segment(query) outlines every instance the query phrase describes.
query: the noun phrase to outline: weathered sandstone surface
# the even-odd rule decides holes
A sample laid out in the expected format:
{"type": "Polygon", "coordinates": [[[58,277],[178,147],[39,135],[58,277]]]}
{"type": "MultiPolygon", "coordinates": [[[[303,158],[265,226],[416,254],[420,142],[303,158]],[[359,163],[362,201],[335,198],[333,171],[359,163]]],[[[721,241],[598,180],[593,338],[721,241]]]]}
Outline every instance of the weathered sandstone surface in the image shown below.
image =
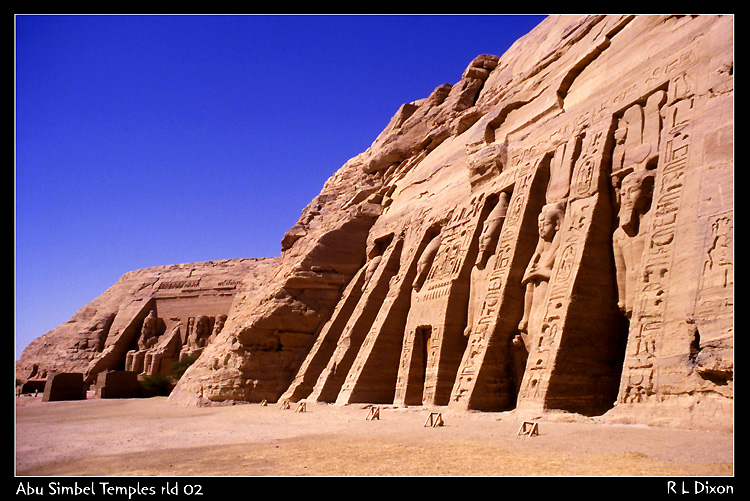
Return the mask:
{"type": "Polygon", "coordinates": [[[170,364],[179,358],[181,351],[200,349],[197,345],[218,335],[232,309],[233,301],[250,294],[275,266],[277,258],[239,259],[193,263],[147,268],[127,273],[105,292],[75,313],[70,320],[31,342],[24,351],[16,365],[16,377],[22,380],[46,379],[54,373],[84,373],[87,386],[95,382],[99,373],[103,371],[124,369],[129,352],[138,352],[139,342],[146,337],[161,341],[152,344],[155,362],[154,369],[149,375],[166,373],[170,364]],[[175,343],[166,342],[175,330],[179,335],[175,343]],[[197,329],[196,319],[202,320],[197,329]]]}
{"type": "Polygon", "coordinates": [[[147,370],[155,349],[173,331],[180,332],[183,350],[196,328],[188,325],[189,318],[228,316],[222,329],[200,346],[201,353],[170,394],[171,403],[199,405],[305,399],[318,402],[448,406],[453,409],[539,413],[553,409],[630,421],[699,428],[731,429],[733,402],[733,16],[609,16],[551,16],[501,56],[481,55],[470,62],[458,83],[439,85],[429,97],[404,104],[369,149],[347,162],[329,180],[283,239],[281,257],[260,261],[227,261],[221,271],[213,266],[181,265],[157,269],[176,274],[170,281],[190,281],[189,266],[210,280],[225,273],[244,284],[219,307],[216,293],[190,298],[191,315],[174,313],[157,294],[167,278],[155,278],[155,269],[133,272],[59,328],[37,340],[25,351],[18,369],[28,377],[38,377],[41,371],[86,371],[87,382],[104,369],[147,370]],[[138,346],[139,341],[153,336],[155,323],[155,344],[138,346]]]}

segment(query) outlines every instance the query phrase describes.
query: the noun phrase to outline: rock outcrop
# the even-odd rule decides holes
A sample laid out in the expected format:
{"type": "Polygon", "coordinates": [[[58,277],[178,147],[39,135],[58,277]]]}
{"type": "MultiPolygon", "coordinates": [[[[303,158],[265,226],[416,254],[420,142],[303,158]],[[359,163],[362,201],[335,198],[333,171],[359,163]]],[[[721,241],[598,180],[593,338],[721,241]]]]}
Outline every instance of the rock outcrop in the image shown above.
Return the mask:
{"type": "Polygon", "coordinates": [[[147,268],[127,273],[105,292],[75,313],[69,321],[29,343],[16,365],[16,377],[21,380],[43,380],[56,373],[83,373],[87,385],[94,383],[99,373],[111,370],[123,370],[130,363],[129,370],[150,375],[163,375],[168,372],[169,366],[183,355],[195,355],[217,337],[232,310],[233,301],[251,294],[275,266],[277,258],[212,261],[147,268]],[[153,370],[147,370],[143,365],[147,354],[153,370]],[[137,352],[141,364],[134,368],[132,360],[137,352]],[[171,343],[167,342],[175,332],[177,338],[171,343]]]}
{"type": "MultiPolygon", "coordinates": [[[[452,408],[537,414],[552,409],[625,420],[686,427],[726,429],[732,427],[733,388],[733,16],[614,16],[551,16],[501,56],[481,55],[472,60],[458,83],[439,85],[429,97],[404,104],[369,149],[346,163],[329,180],[283,239],[281,255],[245,293],[235,295],[224,327],[188,369],[169,398],[174,403],[199,405],[304,399],[341,404],[362,403],[448,406],[452,408]]],[[[22,368],[41,357],[40,343],[49,343],[49,369],[75,371],[85,365],[90,376],[136,347],[136,336],[150,310],[132,286],[109,302],[117,308],[85,307],[71,322],[87,324],[73,337],[53,331],[28,348],[22,368]],[[79,344],[100,346],[96,332],[119,332],[100,353],[79,344]],[[129,312],[123,326],[111,310],[129,312]]]]}

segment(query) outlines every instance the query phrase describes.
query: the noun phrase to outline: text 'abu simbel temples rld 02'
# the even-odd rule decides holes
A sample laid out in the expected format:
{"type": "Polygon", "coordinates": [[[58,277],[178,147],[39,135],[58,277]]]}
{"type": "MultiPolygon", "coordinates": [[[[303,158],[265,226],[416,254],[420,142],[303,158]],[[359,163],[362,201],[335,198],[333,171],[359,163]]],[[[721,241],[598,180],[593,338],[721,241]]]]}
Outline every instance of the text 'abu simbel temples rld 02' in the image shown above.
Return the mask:
{"type": "Polygon", "coordinates": [[[145,376],[167,373],[170,363],[196,356],[169,396],[173,403],[201,405],[287,400],[292,401],[444,406],[460,410],[538,412],[556,410],[671,426],[724,429],[733,427],[733,16],[550,16],[501,56],[481,55],[470,62],[458,83],[439,85],[429,97],[404,104],[369,148],[337,170],[283,238],[280,257],[216,261],[159,267],[131,272],[61,326],[31,343],[16,366],[19,379],[37,381],[61,372],[81,372],[86,385],[99,385],[103,374],[121,370],[145,376]]]}

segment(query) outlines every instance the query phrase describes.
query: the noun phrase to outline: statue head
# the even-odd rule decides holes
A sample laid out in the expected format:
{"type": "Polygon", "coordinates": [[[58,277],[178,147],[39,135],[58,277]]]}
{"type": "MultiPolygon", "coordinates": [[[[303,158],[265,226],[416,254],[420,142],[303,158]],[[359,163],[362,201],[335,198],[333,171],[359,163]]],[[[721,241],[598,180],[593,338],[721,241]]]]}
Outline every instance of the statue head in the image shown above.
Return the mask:
{"type": "Polygon", "coordinates": [[[222,329],[227,319],[227,315],[223,314],[216,316],[216,319],[214,327],[214,331],[215,333],[219,333],[222,329]]]}
{"type": "Polygon", "coordinates": [[[193,329],[193,338],[192,343],[198,347],[204,347],[206,338],[210,335],[209,329],[210,323],[210,319],[205,315],[199,315],[196,319],[193,329]]]}
{"type": "Polygon", "coordinates": [[[542,210],[538,218],[539,230],[539,234],[541,239],[548,242],[552,240],[559,229],[560,229],[564,213],[564,210],[561,204],[553,203],[545,206],[542,210]]]}
{"type": "Polygon", "coordinates": [[[197,318],[196,323],[194,328],[197,335],[202,335],[206,333],[208,329],[209,323],[209,318],[205,315],[199,315],[197,318]]]}
{"type": "Polygon", "coordinates": [[[141,328],[141,332],[142,336],[147,337],[152,336],[156,334],[156,325],[157,317],[155,311],[151,310],[148,315],[144,320],[141,328]]]}
{"type": "Polygon", "coordinates": [[[654,175],[653,171],[645,170],[639,170],[631,173],[624,177],[621,183],[620,195],[619,225],[629,236],[633,236],[638,233],[639,229],[640,216],[647,212],[650,206],[654,185],[654,175]]]}

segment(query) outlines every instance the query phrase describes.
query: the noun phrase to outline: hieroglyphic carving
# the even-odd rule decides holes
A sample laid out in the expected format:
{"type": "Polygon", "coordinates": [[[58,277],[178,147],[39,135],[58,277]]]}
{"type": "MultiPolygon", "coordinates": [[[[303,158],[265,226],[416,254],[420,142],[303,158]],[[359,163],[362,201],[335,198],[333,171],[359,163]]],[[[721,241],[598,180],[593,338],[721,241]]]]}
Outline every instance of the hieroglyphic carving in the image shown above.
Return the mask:
{"type": "Polygon", "coordinates": [[[442,231],[439,251],[431,268],[427,280],[428,284],[441,284],[447,281],[455,280],[462,268],[470,245],[476,223],[475,219],[481,209],[482,196],[472,197],[467,206],[454,212],[442,231]]]}
{"type": "Polygon", "coordinates": [[[732,211],[726,211],[706,218],[706,233],[701,260],[701,264],[698,293],[695,306],[695,319],[697,323],[696,328],[700,327],[702,340],[711,343],[716,343],[719,339],[722,344],[732,335],[734,328],[734,296],[733,215],[732,211]]]}
{"type": "Polygon", "coordinates": [[[633,103],[644,96],[643,89],[656,89],[662,87],[671,80],[681,84],[692,85],[691,76],[684,70],[697,62],[699,50],[700,39],[696,39],[697,43],[680,50],[663,62],[648,69],[645,74],[641,74],[629,84],[601,102],[593,112],[592,121],[611,116],[612,110],[620,109],[627,103],[633,103]]]}
{"type": "Polygon", "coordinates": [[[445,333],[442,325],[434,325],[430,330],[430,336],[428,340],[428,345],[426,350],[425,371],[424,377],[425,377],[422,400],[426,403],[434,403],[437,389],[440,353],[443,344],[443,340],[445,333]]]}
{"type": "Polygon", "coordinates": [[[161,282],[158,287],[158,290],[171,289],[195,288],[199,287],[201,279],[200,278],[195,280],[182,280],[166,282],[161,282]]]}
{"type": "Polygon", "coordinates": [[[642,265],[636,296],[640,299],[634,303],[624,369],[618,401],[629,403],[649,400],[657,394],[656,356],[664,326],[668,287],[674,256],[674,238],[677,228],[677,213],[681,200],[691,139],[692,115],[695,97],[691,89],[685,85],[690,81],[685,75],[678,75],[670,81],[667,102],[662,110],[663,128],[662,143],[656,175],[652,205],[653,217],[643,254],[642,265]]]}
{"type": "Polygon", "coordinates": [[[420,396],[432,404],[436,397],[447,399],[447,391],[451,388],[443,389],[444,383],[438,379],[444,376],[443,368],[446,361],[442,354],[446,343],[453,345],[463,332],[459,312],[450,309],[452,303],[468,301],[468,283],[473,262],[469,262],[469,252],[478,236],[484,214],[485,196],[481,194],[471,198],[464,206],[457,208],[440,232],[440,245],[425,283],[421,289],[414,289],[411,295],[411,304],[406,323],[404,340],[400,356],[395,398],[396,402],[402,403],[415,401],[420,396]],[[413,352],[421,341],[416,331],[424,332],[429,326],[430,344],[429,356],[421,357],[413,352]]]}
{"type": "Polygon", "coordinates": [[[711,218],[709,235],[702,267],[701,280],[701,290],[717,288],[725,289],[733,287],[733,218],[729,215],[724,214],[711,218]]]}
{"type": "Polygon", "coordinates": [[[414,351],[417,333],[416,329],[407,328],[404,334],[404,347],[401,352],[395,391],[394,398],[394,404],[401,404],[406,403],[409,380],[410,370],[412,363],[412,359],[415,355],[414,351]]]}
{"type": "Polygon", "coordinates": [[[548,387],[551,367],[560,344],[560,333],[562,332],[576,274],[582,258],[586,238],[598,198],[598,193],[589,197],[574,200],[569,203],[566,217],[559,232],[560,246],[561,250],[556,261],[554,271],[550,277],[536,335],[531,337],[530,342],[526,345],[528,350],[528,360],[518,396],[518,406],[534,402],[542,406],[548,387]]]}
{"type": "Polygon", "coordinates": [[[581,153],[575,161],[576,163],[571,179],[570,198],[587,197],[591,195],[598,190],[599,186],[597,186],[605,141],[606,131],[602,125],[596,128],[592,126],[584,132],[582,131],[578,133],[583,135],[581,153]]]}
{"type": "Polygon", "coordinates": [[[640,266],[646,237],[642,229],[645,229],[645,218],[650,208],[653,191],[654,173],[646,169],[629,173],[621,182],[620,197],[619,223],[613,234],[613,243],[618,289],[618,307],[627,317],[631,317],[638,272],[640,266]]]}
{"type": "MultiPolygon", "coordinates": [[[[489,272],[483,299],[468,340],[450,398],[450,405],[469,405],[476,382],[478,373],[481,367],[497,321],[499,311],[502,305],[502,297],[508,282],[508,276],[516,249],[522,216],[528,203],[531,186],[537,172],[536,168],[542,158],[531,159],[526,157],[523,165],[517,165],[518,172],[513,190],[513,194],[509,202],[507,214],[498,241],[492,265],[488,264],[489,272]]],[[[521,157],[515,157],[520,161],[521,157]]]]}
{"type": "Polygon", "coordinates": [[[241,280],[231,279],[226,279],[221,281],[217,284],[218,289],[219,288],[235,288],[241,284],[242,282],[241,280]]]}
{"type": "Polygon", "coordinates": [[[533,338],[538,336],[542,312],[546,300],[547,288],[559,249],[560,241],[560,230],[564,217],[564,203],[553,203],[545,205],[538,217],[539,237],[538,243],[524,274],[521,283],[525,288],[524,312],[519,327],[524,344],[529,352],[533,338]]]}
{"type": "Polygon", "coordinates": [[[699,45],[691,45],[677,52],[665,62],[651,69],[649,74],[645,77],[645,86],[648,87],[665,81],[671,79],[675,72],[680,72],[676,78],[682,81],[693,80],[688,73],[681,70],[697,61],[699,50],[699,45]]]}

